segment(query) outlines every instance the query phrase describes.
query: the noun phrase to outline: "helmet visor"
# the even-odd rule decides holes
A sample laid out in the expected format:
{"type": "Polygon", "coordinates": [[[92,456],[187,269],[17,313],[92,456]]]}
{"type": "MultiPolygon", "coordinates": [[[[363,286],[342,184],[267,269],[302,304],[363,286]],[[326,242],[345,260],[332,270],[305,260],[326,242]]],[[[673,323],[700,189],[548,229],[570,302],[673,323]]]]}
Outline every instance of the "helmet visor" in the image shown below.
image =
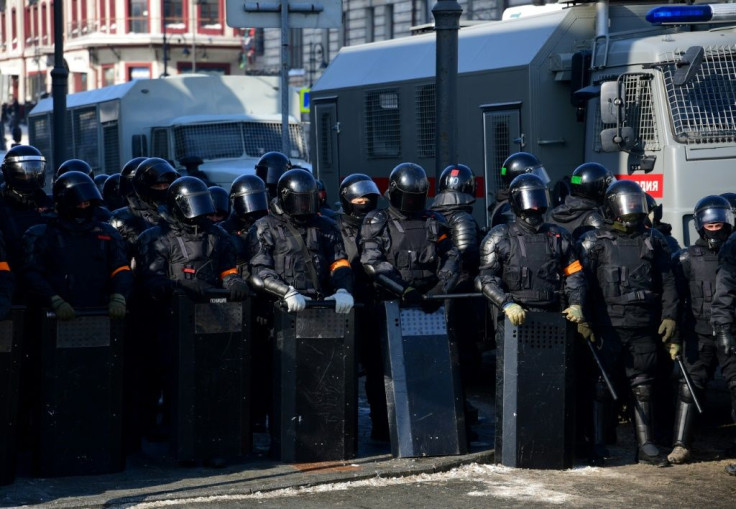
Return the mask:
{"type": "Polygon", "coordinates": [[[318,208],[316,192],[300,193],[289,192],[283,199],[282,205],[285,212],[291,216],[308,215],[316,214],[318,208]]]}
{"type": "Polygon", "coordinates": [[[547,210],[550,202],[550,198],[548,189],[536,188],[529,189],[527,188],[513,190],[513,199],[517,206],[519,211],[529,211],[531,210],[543,212],[547,210]]]}
{"type": "Polygon", "coordinates": [[[8,167],[10,171],[10,178],[18,182],[40,183],[42,186],[44,177],[46,164],[44,159],[39,156],[21,156],[12,158],[8,167]]]}
{"type": "Polygon", "coordinates": [[[648,208],[645,193],[617,194],[612,202],[612,209],[617,218],[634,214],[639,214],[648,215],[648,208]]]}
{"type": "Polygon", "coordinates": [[[362,197],[373,194],[378,195],[380,194],[379,189],[373,180],[362,180],[352,184],[345,189],[345,196],[348,201],[358,197],[362,197]]]}
{"type": "Polygon", "coordinates": [[[182,216],[187,219],[192,219],[196,217],[217,213],[209,190],[177,196],[175,202],[182,216]]]}
{"type": "Polygon", "coordinates": [[[241,216],[247,214],[258,211],[267,210],[268,208],[268,199],[265,191],[255,193],[233,196],[232,201],[232,207],[236,214],[241,216]]]}
{"type": "Polygon", "coordinates": [[[695,225],[696,229],[702,229],[706,224],[719,223],[733,224],[734,218],[733,212],[729,209],[718,207],[714,207],[712,208],[706,208],[697,212],[695,219],[695,225]]]}
{"type": "Polygon", "coordinates": [[[99,205],[102,201],[102,197],[97,186],[92,183],[82,183],[69,188],[68,190],[72,195],[76,204],[80,204],[84,202],[92,202],[99,205]]]}

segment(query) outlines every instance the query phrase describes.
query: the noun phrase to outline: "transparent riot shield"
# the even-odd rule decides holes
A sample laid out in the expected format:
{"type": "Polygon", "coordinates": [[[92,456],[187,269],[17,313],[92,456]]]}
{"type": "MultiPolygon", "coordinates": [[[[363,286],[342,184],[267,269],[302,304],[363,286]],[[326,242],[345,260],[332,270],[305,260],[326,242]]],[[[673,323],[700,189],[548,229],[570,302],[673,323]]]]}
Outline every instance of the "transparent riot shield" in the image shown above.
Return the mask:
{"type": "Polygon", "coordinates": [[[290,313],[277,302],[274,309],[275,334],[273,427],[271,436],[273,453],[285,462],[292,463],[344,460],[355,457],[357,449],[357,383],[354,320],[354,310],[347,314],[336,314],[333,301],[311,301],[301,313],[290,313]]]}
{"type": "Polygon", "coordinates": [[[122,434],[123,320],[109,320],[106,308],[76,310],[76,318],[70,321],[59,321],[53,312],[45,312],[42,318],[41,357],[42,379],[38,417],[39,439],[35,457],[37,470],[41,476],[83,475],[117,472],[124,468],[122,434]]]}
{"type": "Polygon", "coordinates": [[[531,312],[526,315],[525,323],[518,327],[505,320],[503,343],[497,347],[495,458],[497,462],[510,467],[542,469],[564,469],[572,467],[574,442],[574,394],[572,381],[573,371],[572,361],[574,329],[560,313],[546,312],[531,312]]]}
{"type": "Polygon", "coordinates": [[[250,300],[235,302],[228,301],[228,291],[212,291],[206,302],[194,302],[183,294],[174,295],[173,302],[174,333],[171,342],[174,364],[171,407],[173,428],[172,439],[176,460],[181,461],[216,461],[232,459],[249,453],[251,446],[250,419],[250,300]]]}
{"type": "Polygon", "coordinates": [[[8,318],[0,322],[0,385],[0,486],[12,483],[15,478],[17,453],[17,421],[19,378],[19,372],[21,360],[21,350],[23,334],[23,320],[24,312],[23,308],[13,308],[8,318]]]}
{"type": "Polygon", "coordinates": [[[449,341],[444,305],[433,313],[426,313],[420,308],[400,308],[398,301],[384,302],[385,316],[383,339],[384,373],[392,451],[393,457],[410,457],[456,455],[467,453],[467,448],[464,411],[457,355],[455,345],[449,341]]]}

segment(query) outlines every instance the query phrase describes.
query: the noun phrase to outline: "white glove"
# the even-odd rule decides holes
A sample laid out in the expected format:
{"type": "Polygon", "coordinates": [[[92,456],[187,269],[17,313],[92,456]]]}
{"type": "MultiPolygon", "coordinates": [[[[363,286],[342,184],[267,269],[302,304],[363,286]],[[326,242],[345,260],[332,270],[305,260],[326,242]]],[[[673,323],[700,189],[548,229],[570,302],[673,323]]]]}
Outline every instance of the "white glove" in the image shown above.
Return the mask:
{"type": "Polygon", "coordinates": [[[289,286],[289,291],[284,295],[283,299],[287,306],[287,312],[299,312],[304,310],[306,306],[306,300],[312,300],[298,292],[293,286],[289,286]]]}
{"type": "Polygon", "coordinates": [[[354,305],[354,300],[352,295],[344,289],[339,289],[336,293],[330,296],[325,298],[325,300],[335,300],[335,309],[336,313],[341,314],[348,314],[352,309],[354,305]]]}

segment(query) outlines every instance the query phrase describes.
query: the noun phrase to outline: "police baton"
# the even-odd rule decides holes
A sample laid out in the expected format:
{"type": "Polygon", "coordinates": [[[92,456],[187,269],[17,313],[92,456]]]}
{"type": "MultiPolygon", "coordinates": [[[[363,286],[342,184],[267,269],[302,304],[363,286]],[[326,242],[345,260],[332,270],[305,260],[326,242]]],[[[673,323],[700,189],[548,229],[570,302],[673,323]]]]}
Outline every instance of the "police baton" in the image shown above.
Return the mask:
{"type": "Polygon", "coordinates": [[[596,363],[603,378],[614,401],[618,401],[618,397],[613,385],[598,355],[590,340],[584,338],[584,340],[591,352],[596,363]]]}
{"type": "Polygon", "coordinates": [[[688,388],[690,392],[696,407],[698,411],[698,413],[702,414],[703,410],[699,401],[696,395],[692,381],[690,377],[685,368],[684,364],[680,355],[676,355],[675,360],[679,367],[688,388]]]}
{"type": "Polygon", "coordinates": [[[481,293],[458,293],[456,294],[449,294],[427,295],[423,295],[423,300],[441,300],[452,299],[475,298],[481,298],[485,295],[481,293]]]}

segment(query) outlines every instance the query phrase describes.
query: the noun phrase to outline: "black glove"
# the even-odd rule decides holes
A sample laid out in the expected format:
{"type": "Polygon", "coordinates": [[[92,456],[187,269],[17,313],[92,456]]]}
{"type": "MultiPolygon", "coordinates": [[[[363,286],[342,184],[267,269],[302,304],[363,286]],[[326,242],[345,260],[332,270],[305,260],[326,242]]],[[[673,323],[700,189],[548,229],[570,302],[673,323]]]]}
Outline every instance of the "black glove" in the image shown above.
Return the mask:
{"type": "Polygon", "coordinates": [[[230,296],[231,300],[237,301],[241,301],[245,299],[250,296],[250,289],[248,285],[243,281],[239,279],[234,279],[229,285],[230,296]]]}
{"type": "Polygon", "coordinates": [[[403,292],[401,296],[401,300],[402,304],[409,306],[413,306],[421,304],[423,301],[423,295],[416,288],[409,286],[403,292]]]}
{"type": "Polygon", "coordinates": [[[730,330],[730,326],[726,325],[718,326],[715,332],[715,342],[719,352],[726,356],[729,356],[736,353],[736,341],[730,330]]]}

